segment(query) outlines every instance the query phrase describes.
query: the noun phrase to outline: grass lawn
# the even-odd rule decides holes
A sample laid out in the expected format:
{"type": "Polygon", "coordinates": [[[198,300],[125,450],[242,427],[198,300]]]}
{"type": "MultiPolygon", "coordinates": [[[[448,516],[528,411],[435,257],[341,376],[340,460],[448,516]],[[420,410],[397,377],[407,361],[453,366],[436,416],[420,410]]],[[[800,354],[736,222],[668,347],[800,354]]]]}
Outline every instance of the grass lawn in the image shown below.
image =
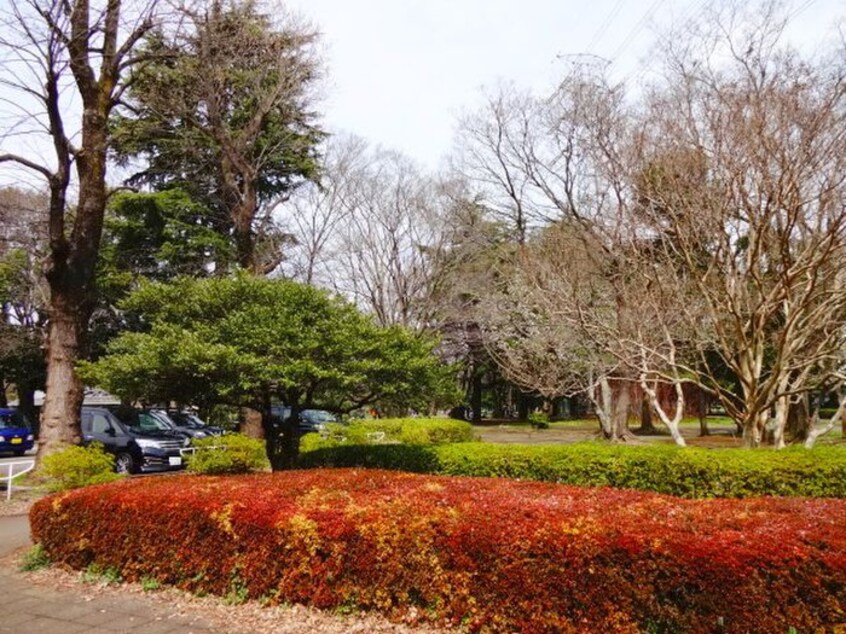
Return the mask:
{"type": "MultiPolygon", "coordinates": [[[[534,429],[529,422],[505,421],[486,421],[481,425],[474,426],[475,431],[482,441],[496,443],[557,444],[567,444],[596,439],[599,424],[595,418],[554,421],[550,423],[548,429],[534,429]]],[[[682,421],[680,428],[686,442],[692,446],[711,448],[729,448],[742,446],[742,439],[737,435],[734,422],[727,416],[709,416],[707,420],[710,436],[699,436],[700,424],[698,418],[687,418],[682,421]]],[[[673,442],[668,430],[657,420],[653,421],[656,431],[647,435],[639,433],[639,421],[631,420],[630,427],[641,442],[661,444],[673,442]]],[[[843,438],[838,428],[819,438],[817,445],[839,445],[846,446],[846,438],[843,438]]]]}

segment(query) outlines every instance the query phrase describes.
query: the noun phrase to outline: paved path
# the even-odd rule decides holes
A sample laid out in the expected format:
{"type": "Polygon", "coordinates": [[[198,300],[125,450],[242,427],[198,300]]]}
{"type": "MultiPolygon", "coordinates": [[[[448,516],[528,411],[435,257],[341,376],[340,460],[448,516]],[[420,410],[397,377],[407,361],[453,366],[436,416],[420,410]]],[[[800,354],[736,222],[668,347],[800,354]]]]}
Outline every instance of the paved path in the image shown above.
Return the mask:
{"type": "Polygon", "coordinates": [[[10,517],[0,517],[0,556],[4,556],[18,549],[31,544],[28,519],[26,516],[14,516],[10,517]]]}
{"type": "MultiPolygon", "coordinates": [[[[29,634],[75,634],[79,633],[112,634],[119,632],[151,634],[175,634],[179,633],[210,634],[214,631],[208,623],[179,614],[151,598],[136,596],[98,596],[98,589],[96,585],[57,589],[34,584],[18,571],[7,567],[0,571],[0,585],[3,589],[3,605],[0,620],[0,633],[29,634]]],[[[0,518],[0,556],[7,556],[14,550],[26,547],[30,542],[28,519],[24,516],[0,518]]]]}

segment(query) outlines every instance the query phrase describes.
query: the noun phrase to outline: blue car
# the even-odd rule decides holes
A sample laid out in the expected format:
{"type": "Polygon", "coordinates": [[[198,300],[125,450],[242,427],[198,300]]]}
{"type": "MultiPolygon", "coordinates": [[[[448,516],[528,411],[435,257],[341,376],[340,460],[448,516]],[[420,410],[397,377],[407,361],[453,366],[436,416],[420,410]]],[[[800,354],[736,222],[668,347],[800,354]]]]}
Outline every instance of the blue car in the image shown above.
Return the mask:
{"type": "Polygon", "coordinates": [[[18,456],[22,456],[34,446],[34,436],[30,427],[26,419],[18,410],[12,409],[0,409],[0,453],[11,452],[18,456]]]}

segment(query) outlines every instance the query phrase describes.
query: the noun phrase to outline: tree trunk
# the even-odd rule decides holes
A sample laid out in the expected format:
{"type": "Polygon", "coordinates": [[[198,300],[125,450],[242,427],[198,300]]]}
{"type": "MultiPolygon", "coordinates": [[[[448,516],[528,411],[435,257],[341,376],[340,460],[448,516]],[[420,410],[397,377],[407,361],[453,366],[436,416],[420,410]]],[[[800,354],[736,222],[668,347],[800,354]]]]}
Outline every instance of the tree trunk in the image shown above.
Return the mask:
{"type": "Polygon", "coordinates": [[[302,409],[299,405],[292,405],[290,415],[281,425],[281,434],[274,434],[268,437],[268,452],[272,470],[277,471],[294,469],[297,465],[300,441],[299,416],[302,409]]]}
{"type": "Polygon", "coordinates": [[[818,410],[814,415],[814,420],[810,428],[804,444],[805,449],[812,449],[816,442],[817,438],[831,431],[836,425],[839,420],[842,426],[844,425],[843,421],[846,420],[846,395],[843,394],[842,385],[837,388],[839,402],[837,410],[827,423],[820,427],[817,426],[818,410]]]}
{"type": "Polygon", "coordinates": [[[615,393],[613,408],[611,432],[608,439],[612,442],[624,442],[634,437],[628,426],[628,421],[630,402],[630,392],[629,385],[624,382],[619,382],[615,393]]]}
{"type": "Polygon", "coordinates": [[[266,438],[266,430],[263,422],[264,417],[261,411],[247,407],[241,408],[241,420],[239,426],[240,432],[246,436],[260,440],[266,438]]]}
{"type": "Polygon", "coordinates": [[[634,434],[628,429],[628,420],[630,400],[630,392],[628,383],[606,377],[601,377],[598,382],[589,389],[588,394],[600,423],[600,436],[612,442],[625,442],[635,438],[634,434]]]}
{"type": "Polygon", "coordinates": [[[235,222],[233,229],[237,259],[240,267],[252,273],[257,273],[257,263],[255,257],[255,244],[254,237],[252,233],[252,218],[236,214],[233,214],[235,222]]]}
{"type": "Polygon", "coordinates": [[[805,393],[797,403],[792,403],[789,408],[786,426],[786,434],[793,442],[804,441],[807,437],[812,426],[810,395],[805,393]]]}
{"type": "Polygon", "coordinates": [[[470,398],[471,416],[472,422],[477,423],[481,422],[482,416],[482,404],[483,390],[482,377],[481,373],[477,370],[472,377],[471,394],[470,398]]]}
{"type": "MultiPolygon", "coordinates": [[[[774,406],[774,416],[772,420],[773,424],[770,429],[763,427],[762,432],[767,442],[771,442],[777,449],[781,449],[786,446],[785,437],[789,414],[791,407],[790,397],[787,395],[791,385],[790,377],[789,373],[783,373],[777,385],[777,394],[781,394],[776,400],[774,406]]],[[[769,423],[769,416],[763,424],[769,423]]]]}
{"type": "Polygon", "coordinates": [[[640,419],[640,425],[639,432],[646,434],[655,434],[657,430],[656,429],[653,422],[652,409],[647,393],[643,393],[641,398],[640,419]]]}
{"type": "Polygon", "coordinates": [[[641,374],[641,388],[645,396],[648,397],[650,405],[658,415],[662,423],[668,428],[674,441],[678,446],[685,447],[686,443],[680,431],[680,424],[683,418],[685,405],[684,392],[682,384],[677,381],[673,384],[676,398],[674,416],[670,418],[659,399],[657,390],[659,386],[656,381],[652,388],[648,382],[646,374],[641,374]]]}
{"type": "Polygon", "coordinates": [[[748,448],[755,448],[760,447],[762,440],[764,430],[769,414],[765,411],[752,415],[747,415],[746,419],[743,423],[743,436],[744,446],[748,448]]]}
{"type": "Polygon", "coordinates": [[[80,355],[80,327],[87,322],[87,315],[82,315],[79,301],[68,301],[61,292],[53,292],[51,299],[51,309],[48,335],[46,392],[40,422],[37,457],[39,463],[44,457],[81,441],[79,418],[84,395],[84,387],[75,370],[75,365],[80,355]]]}
{"type": "Polygon", "coordinates": [[[256,252],[256,242],[253,230],[253,224],[258,207],[258,199],[252,176],[245,165],[240,170],[224,156],[221,165],[230,200],[234,202],[229,210],[233,225],[233,233],[238,263],[245,270],[255,274],[264,274],[270,271],[259,271],[259,264],[256,252]]]}
{"type": "Polygon", "coordinates": [[[518,421],[524,422],[528,420],[529,412],[530,405],[529,398],[525,393],[520,392],[518,396],[518,406],[517,417],[518,421]]]}
{"type": "Polygon", "coordinates": [[[697,414],[699,421],[700,430],[699,435],[702,437],[709,436],[710,432],[707,419],[709,408],[709,400],[707,395],[701,390],[695,387],[697,396],[696,400],[697,414]]]}

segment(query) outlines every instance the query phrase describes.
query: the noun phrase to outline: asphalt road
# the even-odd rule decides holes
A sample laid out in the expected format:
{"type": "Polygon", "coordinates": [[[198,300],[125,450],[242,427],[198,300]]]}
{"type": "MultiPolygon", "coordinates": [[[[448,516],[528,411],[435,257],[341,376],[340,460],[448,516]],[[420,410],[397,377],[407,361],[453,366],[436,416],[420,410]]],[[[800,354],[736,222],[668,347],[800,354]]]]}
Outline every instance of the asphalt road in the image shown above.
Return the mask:
{"type": "MultiPolygon", "coordinates": [[[[33,449],[24,456],[20,457],[14,456],[10,454],[4,454],[0,455],[0,478],[5,477],[8,473],[8,467],[2,465],[13,463],[22,462],[31,463],[35,457],[35,449],[33,449]]],[[[13,468],[13,472],[16,473],[25,469],[27,465],[17,465],[13,468]]]]}

